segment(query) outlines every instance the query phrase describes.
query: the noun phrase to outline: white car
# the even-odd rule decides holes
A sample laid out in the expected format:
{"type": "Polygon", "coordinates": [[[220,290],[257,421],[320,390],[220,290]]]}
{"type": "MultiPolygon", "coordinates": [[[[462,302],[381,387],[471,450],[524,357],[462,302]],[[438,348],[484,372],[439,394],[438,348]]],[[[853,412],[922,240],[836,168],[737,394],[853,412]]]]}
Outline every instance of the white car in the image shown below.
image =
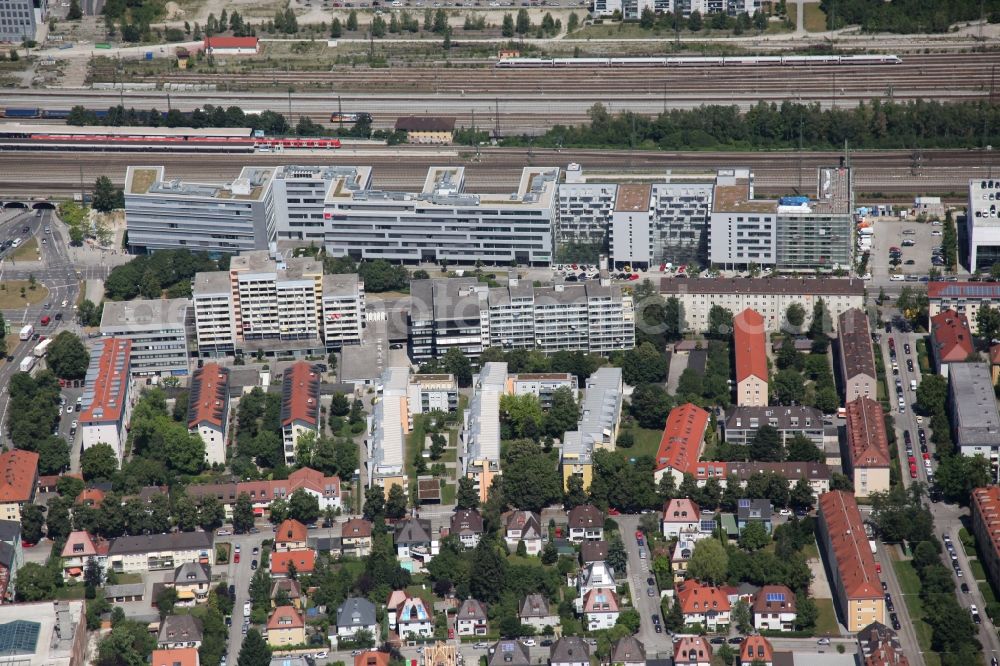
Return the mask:
{"type": "Polygon", "coordinates": [[[61,301],[61,307],[65,308],[68,304],[68,301],[64,299],[64,300],[61,301]]]}
{"type": "Polygon", "coordinates": [[[478,642],[474,644],[473,648],[478,650],[481,649],[487,649],[489,646],[489,644],[485,642],[478,642]]]}
{"type": "Polygon", "coordinates": [[[940,230],[934,229],[936,230],[932,230],[931,235],[934,236],[942,236],[942,231],[940,230]]]}
{"type": "Polygon", "coordinates": [[[821,637],[817,642],[818,645],[830,645],[830,639],[826,637],[821,637]]]}
{"type": "Polygon", "coordinates": [[[326,651],[320,651],[313,656],[318,659],[323,659],[328,657],[328,652],[326,651]]]}
{"type": "Polygon", "coordinates": [[[74,406],[72,405],[67,405],[65,408],[65,413],[69,414],[73,412],[74,410],[74,406]]]}
{"type": "Polygon", "coordinates": [[[522,641],[523,645],[527,646],[528,647],[534,647],[536,644],[535,640],[530,638],[522,641]]]}
{"type": "Polygon", "coordinates": [[[789,509],[788,508],[784,508],[779,511],[779,515],[787,517],[791,516],[793,512],[789,509]]]}

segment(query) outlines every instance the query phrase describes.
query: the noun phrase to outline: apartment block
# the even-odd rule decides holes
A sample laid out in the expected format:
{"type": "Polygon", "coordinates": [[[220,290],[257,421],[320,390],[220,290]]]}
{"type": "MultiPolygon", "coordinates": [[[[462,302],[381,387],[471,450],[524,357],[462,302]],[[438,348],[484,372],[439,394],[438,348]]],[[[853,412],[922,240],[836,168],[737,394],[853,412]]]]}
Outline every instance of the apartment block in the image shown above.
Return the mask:
{"type": "Polygon", "coordinates": [[[856,633],[873,622],[885,623],[885,603],[874,557],[868,542],[860,512],[853,494],[842,491],[831,491],[820,496],[818,502],[819,545],[826,561],[831,586],[841,621],[849,632],[856,633]]]}
{"type": "Polygon", "coordinates": [[[877,398],[876,383],[877,379],[872,341],[867,316],[863,310],[852,308],[841,314],[837,319],[838,325],[839,365],[845,393],[845,402],[850,402],[862,397],[877,398]]]}
{"type": "Polygon", "coordinates": [[[974,353],[974,346],[969,324],[965,315],[957,313],[953,310],[946,310],[930,318],[930,334],[928,348],[934,368],[942,376],[947,377],[951,364],[966,362],[974,353]]]}
{"type": "Polygon", "coordinates": [[[776,200],[758,199],[754,197],[753,175],[746,169],[734,169],[719,172],[716,182],[708,241],[710,262],[721,267],[773,266],[781,269],[800,270],[850,268],[852,260],[853,226],[853,192],[850,168],[823,167],[818,170],[816,197],[782,197],[776,200]]]}
{"type": "Polygon", "coordinates": [[[890,467],[891,463],[888,439],[883,411],[879,402],[866,396],[862,396],[846,404],[846,449],[843,457],[845,473],[852,478],[856,497],[867,497],[876,492],[887,492],[890,487],[890,467]]]}
{"type": "Polygon", "coordinates": [[[290,465],[295,462],[295,450],[299,437],[308,432],[319,434],[321,430],[320,425],[320,369],[306,361],[298,361],[285,370],[283,377],[281,412],[282,439],[286,463],[290,465]]]}
{"type": "Polygon", "coordinates": [[[396,192],[371,189],[370,179],[362,176],[346,177],[333,184],[326,197],[324,216],[326,220],[325,248],[329,256],[350,256],[356,259],[386,259],[391,261],[471,264],[480,261],[490,264],[517,264],[548,265],[553,259],[553,229],[555,225],[559,169],[552,167],[528,167],[524,169],[516,192],[510,195],[472,194],[465,191],[464,167],[431,167],[420,192],[396,192]]]}
{"type": "Polygon", "coordinates": [[[408,403],[411,426],[414,414],[426,413],[435,411],[446,412],[452,412],[457,409],[458,401],[458,385],[454,376],[450,374],[416,374],[411,376],[407,390],[408,403]]]}
{"type": "Polygon", "coordinates": [[[554,393],[561,388],[569,388],[573,393],[575,397],[578,392],[576,377],[570,373],[522,373],[514,375],[510,375],[508,381],[508,391],[515,395],[531,394],[538,398],[543,409],[548,409],[551,405],[554,393]]]}
{"type": "Polygon", "coordinates": [[[610,257],[615,266],[634,263],[648,266],[651,259],[651,240],[650,235],[653,225],[653,218],[650,202],[652,189],[650,184],[623,184],[618,187],[616,202],[611,217],[609,248],[610,257]]]}
{"type": "Polygon", "coordinates": [[[382,487],[387,497],[392,485],[399,485],[405,490],[407,486],[407,477],[404,469],[406,438],[410,431],[409,400],[409,369],[405,367],[392,367],[386,369],[382,376],[380,390],[380,399],[375,404],[369,419],[369,436],[365,439],[368,448],[367,479],[369,485],[378,485],[382,487]]]}
{"type": "Polygon", "coordinates": [[[763,407],[769,404],[768,387],[768,371],[764,322],[760,314],[749,308],[736,315],[733,319],[733,340],[735,364],[736,394],[736,406],[763,407]]]}
{"type": "Polygon", "coordinates": [[[801,435],[809,439],[819,448],[823,447],[824,427],[822,412],[815,408],[804,406],[738,406],[730,408],[722,424],[724,440],[729,444],[748,445],[752,442],[758,429],[764,425],[769,425],[777,430],[783,444],[787,444],[795,435],[801,435]]]}
{"type": "Polygon", "coordinates": [[[570,476],[582,477],[584,489],[589,489],[593,474],[593,453],[595,449],[615,450],[620,424],[624,385],[621,368],[603,367],[594,372],[587,380],[580,418],[577,429],[564,434],[561,460],[564,488],[568,489],[570,476]]]}
{"type": "Polygon", "coordinates": [[[229,385],[229,369],[214,363],[207,363],[196,371],[192,378],[189,393],[188,420],[189,431],[198,435],[205,444],[205,462],[209,465],[226,465],[226,449],[229,431],[230,390],[229,385]]]}
{"type": "Polygon", "coordinates": [[[662,278],[660,285],[661,294],[668,298],[677,298],[683,309],[684,324],[687,330],[701,332],[707,330],[709,312],[715,304],[736,314],[750,307],[764,318],[766,332],[779,331],[784,326],[787,307],[794,303],[800,304],[810,314],[816,302],[822,299],[832,319],[836,320],[845,311],[852,308],[864,308],[865,284],[862,280],[847,278],[818,278],[814,279],[790,278],[662,278]]]}
{"type": "MultiPolygon", "coordinates": [[[[557,240],[560,247],[572,244],[597,246],[603,248],[606,244],[610,223],[611,213],[615,207],[618,185],[605,183],[567,183],[559,185],[559,202],[557,228],[557,240]]],[[[570,165],[566,173],[569,178],[569,170],[578,165],[570,165]]]]}
{"type": "Polygon", "coordinates": [[[365,289],[356,274],[324,275],[322,263],[309,257],[282,258],[267,251],[245,253],[232,258],[229,270],[196,274],[193,290],[195,333],[199,355],[206,357],[239,353],[274,355],[279,353],[295,355],[324,354],[327,349],[360,343],[365,320],[365,289]]]}
{"type": "Polygon", "coordinates": [[[995,308],[1000,307],[1000,283],[980,282],[930,282],[927,286],[927,293],[929,304],[929,316],[932,318],[947,310],[952,310],[960,315],[964,315],[968,322],[970,332],[974,335],[978,333],[978,325],[977,316],[979,308],[985,305],[995,308]]]}
{"type": "Polygon", "coordinates": [[[130,366],[131,343],[128,339],[105,338],[97,340],[92,350],[82,398],[82,409],[79,420],[83,448],[87,449],[99,443],[106,443],[112,446],[120,464],[123,459],[132,409],[135,398],[130,366]]]}
{"type": "Polygon", "coordinates": [[[460,436],[462,470],[466,477],[473,480],[480,496],[481,501],[485,501],[494,478],[501,474],[500,463],[500,422],[499,413],[501,396],[507,391],[507,363],[497,362],[484,363],[481,370],[473,379],[473,394],[468,407],[463,416],[463,426],[460,436]]]}
{"type": "MultiPolygon", "coordinates": [[[[664,474],[671,474],[678,485],[683,482],[685,473],[693,473],[698,465],[700,456],[704,446],[704,438],[709,420],[709,413],[691,403],[686,403],[672,409],[668,415],[656,456],[654,474],[657,484],[664,474]]],[[[724,472],[719,480],[726,478],[724,472]]]]}
{"type": "Polygon", "coordinates": [[[99,332],[104,336],[127,339],[131,342],[130,355],[130,371],[134,377],[169,376],[183,376],[189,373],[189,354],[187,329],[188,317],[191,312],[191,300],[185,298],[120,301],[106,301],[103,308],[99,332]]]}
{"type": "Polygon", "coordinates": [[[214,556],[213,545],[213,533],[198,530],[191,532],[180,532],[169,534],[156,534],[137,536],[123,536],[113,540],[108,551],[109,567],[117,573],[145,573],[161,570],[171,570],[186,563],[210,563],[210,558],[214,556]]]}
{"type": "Polygon", "coordinates": [[[1000,473],[1000,419],[989,366],[984,363],[954,363],[949,371],[948,412],[951,418],[952,438],[958,450],[965,456],[982,455],[991,463],[993,478],[997,480],[1000,473]]]}
{"type": "Polygon", "coordinates": [[[474,278],[440,278],[424,280],[414,280],[410,282],[411,307],[409,315],[410,335],[410,357],[417,363],[441,357],[452,347],[456,347],[473,360],[477,357],[488,344],[489,336],[488,309],[485,304],[488,293],[488,287],[474,278]]]}
{"type": "Polygon", "coordinates": [[[990,583],[995,586],[1000,584],[1000,486],[992,485],[987,487],[974,489],[971,496],[971,507],[973,530],[979,548],[980,558],[986,571],[990,583]]]}
{"type": "Polygon", "coordinates": [[[163,166],[132,166],[127,169],[124,193],[129,247],[139,252],[184,248],[194,251],[232,253],[266,249],[275,238],[275,213],[272,192],[272,183],[276,169],[272,167],[244,167],[238,177],[231,182],[219,184],[187,182],[177,179],[167,180],[163,166]]]}

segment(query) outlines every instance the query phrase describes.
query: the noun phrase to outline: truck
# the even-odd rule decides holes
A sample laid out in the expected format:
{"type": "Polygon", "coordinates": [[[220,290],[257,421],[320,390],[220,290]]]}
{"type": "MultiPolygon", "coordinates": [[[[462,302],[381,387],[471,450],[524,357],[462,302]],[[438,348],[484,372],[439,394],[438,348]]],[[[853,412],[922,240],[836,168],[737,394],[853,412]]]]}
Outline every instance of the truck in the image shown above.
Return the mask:
{"type": "Polygon", "coordinates": [[[26,356],[20,363],[19,368],[20,372],[29,372],[34,365],[36,360],[34,356],[26,356]]]}
{"type": "Polygon", "coordinates": [[[37,358],[44,357],[50,344],[52,343],[53,338],[48,338],[43,340],[36,345],[33,351],[33,355],[37,358]]]}
{"type": "Polygon", "coordinates": [[[32,325],[29,324],[22,327],[19,334],[19,339],[23,341],[30,339],[33,334],[34,330],[32,325]]]}

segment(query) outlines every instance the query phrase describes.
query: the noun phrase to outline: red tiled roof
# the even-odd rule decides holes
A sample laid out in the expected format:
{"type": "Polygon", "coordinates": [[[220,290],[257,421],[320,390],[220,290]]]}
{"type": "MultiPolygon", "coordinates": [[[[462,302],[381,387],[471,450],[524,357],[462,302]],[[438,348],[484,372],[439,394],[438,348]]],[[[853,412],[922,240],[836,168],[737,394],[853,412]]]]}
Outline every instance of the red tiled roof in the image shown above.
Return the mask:
{"type": "Polygon", "coordinates": [[[848,599],[882,599],[882,591],[876,568],[875,560],[868,543],[861,516],[853,494],[842,491],[830,491],[820,496],[818,503],[819,513],[828,535],[837,569],[848,599]]]}
{"type": "Polygon", "coordinates": [[[211,48],[215,49],[220,48],[251,48],[256,49],[258,45],[258,38],[254,37],[209,37],[204,39],[204,46],[206,49],[211,48]]]}
{"type": "Polygon", "coordinates": [[[677,592],[683,614],[701,614],[709,611],[722,612],[727,612],[731,610],[731,605],[727,595],[721,589],[695,581],[685,581],[678,586],[677,592]]]}
{"type": "Polygon", "coordinates": [[[595,588],[588,591],[585,595],[583,601],[584,612],[619,612],[619,602],[616,594],[614,590],[609,588],[595,588]]]}
{"type": "Polygon", "coordinates": [[[939,363],[956,362],[964,362],[974,352],[972,336],[969,330],[969,324],[965,315],[950,309],[942,312],[931,318],[931,344],[939,363]]]}
{"type": "Polygon", "coordinates": [[[275,534],[274,543],[302,542],[306,541],[308,534],[306,526],[300,522],[294,519],[287,519],[278,525],[275,534]]]}
{"type": "Polygon", "coordinates": [[[189,428],[193,429],[202,423],[207,423],[220,429],[224,428],[226,415],[225,413],[228,402],[229,380],[229,369],[223,367],[216,363],[207,363],[196,371],[191,381],[189,405],[189,428]]]}
{"type": "Polygon", "coordinates": [[[663,512],[663,522],[681,522],[685,523],[700,520],[700,514],[699,507],[692,500],[685,498],[677,498],[669,501],[665,506],[663,512]]]}
{"type": "Polygon", "coordinates": [[[740,664],[751,664],[756,662],[769,663],[773,662],[773,648],[767,639],[759,635],[752,635],[746,637],[741,645],[740,652],[740,664]]]}
{"type": "Polygon", "coordinates": [[[152,651],[150,666],[199,666],[200,662],[198,649],[194,648],[178,648],[174,649],[160,649],[152,651]]]}
{"type": "Polygon", "coordinates": [[[389,653],[377,651],[367,651],[356,655],[354,658],[354,666],[388,666],[390,659],[389,653]]]}
{"type": "Polygon", "coordinates": [[[39,454],[35,452],[17,449],[12,449],[0,454],[0,503],[27,502],[33,497],[36,484],[39,454]]]}
{"type": "Polygon", "coordinates": [[[751,375],[768,382],[765,329],[763,317],[754,310],[749,308],[736,315],[733,319],[733,334],[736,382],[742,382],[751,375]]]}
{"type": "Polygon", "coordinates": [[[708,412],[689,402],[671,410],[668,416],[656,457],[656,467],[658,471],[668,467],[683,472],[693,472],[697,464],[709,418],[708,412]]]}
{"type": "Polygon", "coordinates": [[[328,499],[334,499],[340,496],[340,480],[338,476],[324,477],[321,472],[307,468],[301,468],[290,474],[287,480],[267,480],[217,484],[195,484],[188,486],[187,493],[194,498],[212,494],[225,504],[235,503],[238,495],[245,492],[250,496],[253,503],[259,505],[269,504],[273,499],[286,498],[299,488],[311,490],[328,499]]]}
{"type": "Polygon", "coordinates": [[[281,418],[282,427],[287,426],[297,421],[317,427],[318,423],[320,390],[320,376],[318,370],[314,365],[303,360],[295,363],[285,371],[283,379],[281,418]]]}
{"type": "Polygon", "coordinates": [[[315,562],[315,552],[310,549],[304,549],[284,552],[271,553],[270,558],[271,573],[287,575],[290,563],[294,563],[295,569],[297,573],[310,573],[313,571],[315,562]]]}
{"type": "Polygon", "coordinates": [[[847,447],[852,468],[874,468],[887,467],[890,463],[890,457],[888,439],[885,427],[884,415],[880,404],[876,401],[864,396],[846,404],[846,423],[847,447]]]}
{"type": "Polygon", "coordinates": [[[80,424],[117,422],[121,417],[125,402],[130,373],[129,358],[131,346],[131,340],[120,338],[108,338],[98,341],[94,353],[100,353],[96,377],[88,377],[86,393],[93,391],[91,403],[85,406],[79,418],[80,424]]]}
{"type": "Polygon", "coordinates": [[[927,294],[929,299],[936,299],[945,297],[971,299],[976,301],[1000,299],[1000,283],[968,282],[970,281],[958,282],[931,281],[927,285],[927,294]]]}
{"type": "Polygon", "coordinates": [[[344,523],[342,527],[342,538],[363,538],[372,536],[372,523],[366,520],[358,518],[351,518],[344,523]]]}
{"type": "Polygon", "coordinates": [[[302,616],[293,606],[281,606],[274,609],[268,620],[267,625],[268,630],[279,629],[291,629],[304,627],[304,621],[302,616]]]}
{"type": "Polygon", "coordinates": [[[104,501],[105,494],[101,489],[95,488],[87,488],[82,491],[75,500],[75,504],[86,506],[98,506],[104,501]]]}
{"type": "MultiPolygon", "coordinates": [[[[988,546],[994,550],[994,558],[1000,555],[1000,486],[993,485],[973,490],[970,503],[972,509],[974,524],[978,527],[981,523],[981,529],[976,530],[977,534],[983,533],[992,541],[988,546]]],[[[986,543],[980,545],[986,548],[986,543]]]]}
{"type": "Polygon", "coordinates": [[[676,645],[674,649],[674,662],[686,664],[695,663],[701,663],[710,664],[712,661],[712,648],[705,636],[684,636],[676,645]]]}

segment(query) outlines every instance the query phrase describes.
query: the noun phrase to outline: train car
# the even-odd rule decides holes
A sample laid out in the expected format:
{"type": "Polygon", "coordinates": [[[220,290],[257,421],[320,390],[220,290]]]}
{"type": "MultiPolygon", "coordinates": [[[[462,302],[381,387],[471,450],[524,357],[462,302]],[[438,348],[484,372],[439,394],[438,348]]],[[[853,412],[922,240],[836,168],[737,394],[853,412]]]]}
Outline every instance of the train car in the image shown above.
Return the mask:
{"type": "Polygon", "coordinates": [[[840,57],[841,64],[860,64],[864,65],[871,64],[897,64],[901,63],[901,59],[895,55],[849,55],[840,57]]]}
{"type": "Polygon", "coordinates": [[[667,61],[666,57],[639,57],[635,58],[610,58],[610,66],[634,66],[638,67],[659,66],[665,66],[667,61]]]}
{"type": "Polygon", "coordinates": [[[721,57],[672,57],[667,59],[667,66],[722,66],[725,60],[721,57]]]}
{"type": "Polygon", "coordinates": [[[815,56],[782,56],[782,64],[787,65],[803,65],[826,64],[840,64],[841,56],[827,55],[819,55],[815,56]]]}
{"type": "Polygon", "coordinates": [[[781,56],[752,56],[750,57],[726,57],[722,59],[725,66],[736,65],[781,65],[781,56]]]}
{"type": "Polygon", "coordinates": [[[42,111],[42,117],[48,119],[67,119],[70,114],[70,110],[66,109],[47,109],[42,111]]]}
{"type": "Polygon", "coordinates": [[[500,60],[497,64],[497,66],[504,67],[544,67],[552,65],[552,59],[538,58],[510,58],[500,60]]]}
{"type": "Polygon", "coordinates": [[[552,64],[556,67],[575,66],[608,66],[611,61],[607,58],[557,58],[552,60],[552,64]]]}
{"type": "Polygon", "coordinates": [[[41,117],[41,110],[38,108],[26,108],[6,107],[3,111],[3,117],[7,118],[18,119],[38,118],[41,117]]]}

